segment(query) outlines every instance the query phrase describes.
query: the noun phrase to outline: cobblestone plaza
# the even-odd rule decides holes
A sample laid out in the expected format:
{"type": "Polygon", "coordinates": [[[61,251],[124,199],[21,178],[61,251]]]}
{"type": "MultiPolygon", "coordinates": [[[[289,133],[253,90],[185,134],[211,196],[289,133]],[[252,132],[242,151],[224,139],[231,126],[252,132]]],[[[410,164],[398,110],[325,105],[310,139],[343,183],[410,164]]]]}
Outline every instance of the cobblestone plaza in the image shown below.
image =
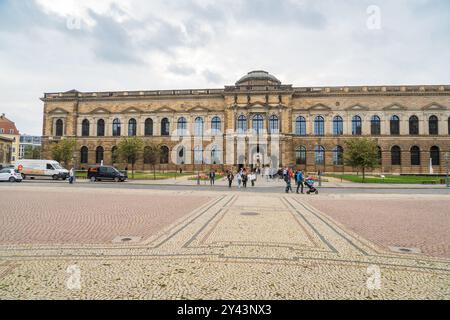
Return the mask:
{"type": "Polygon", "coordinates": [[[47,184],[29,184],[13,187],[0,185],[1,216],[0,231],[0,299],[7,299],[450,299],[450,220],[448,195],[393,194],[325,194],[315,197],[269,192],[234,191],[226,192],[215,189],[199,192],[193,186],[174,190],[135,190],[99,187],[94,189],[57,187],[47,184]],[[74,288],[69,285],[75,269],[79,279],[79,287],[74,288]],[[28,200],[25,204],[21,199],[26,192],[28,200]],[[379,274],[379,281],[371,282],[379,274]]]}

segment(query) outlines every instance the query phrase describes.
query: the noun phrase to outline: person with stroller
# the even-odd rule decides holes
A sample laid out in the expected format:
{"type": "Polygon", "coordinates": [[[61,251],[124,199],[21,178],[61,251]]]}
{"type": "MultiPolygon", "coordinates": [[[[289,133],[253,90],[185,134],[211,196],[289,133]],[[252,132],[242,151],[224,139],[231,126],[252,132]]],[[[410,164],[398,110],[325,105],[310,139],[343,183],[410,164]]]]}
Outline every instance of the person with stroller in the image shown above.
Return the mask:
{"type": "Polygon", "coordinates": [[[299,194],[299,191],[301,187],[301,194],[304,194],[304,176],[302,171],[300,170],[298,170],[295,175],[295,182],[296,180],[297,188],[296,193],[299,194]]]}
{"type": "Polygon", "coordinates": [[[315,179],[312,177],[310,176],[306,178],[305,183],[306,187],[308,187],[309,191],[308,189],[307,194],[309,194],[313,193],[317,194],[319,193],[317,189],[317,188],[314,187],[315,179]]]}

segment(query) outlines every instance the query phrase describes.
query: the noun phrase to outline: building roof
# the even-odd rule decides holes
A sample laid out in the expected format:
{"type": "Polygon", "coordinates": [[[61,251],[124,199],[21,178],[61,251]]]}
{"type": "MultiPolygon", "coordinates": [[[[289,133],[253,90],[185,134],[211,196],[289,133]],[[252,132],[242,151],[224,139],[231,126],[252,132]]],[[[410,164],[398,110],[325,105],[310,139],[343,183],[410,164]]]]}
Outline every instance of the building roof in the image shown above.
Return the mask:
{"type": "Polygon", "coordinates": [[[3,134],[9,134],[18,135],[20,134],[18,130],[15,125],[15,123],[10,120],[7,118],[6,118],[5,114],[2,114],[0,117],[0,129],[3,129],[3,134]],[[10,129],[14,131],[11,133],[10,129]]]}
{"type": "Polygon", "coordinates": [[[248,83],[252,81],[267,81],[268,83],[275,84],[281,84],[281,81],[279,80],[268,72],[262,70],[258,70],[256,71],[252,71],[250,72],[239,80],[236,84],[236,85],[240,85],[248,83]]]}

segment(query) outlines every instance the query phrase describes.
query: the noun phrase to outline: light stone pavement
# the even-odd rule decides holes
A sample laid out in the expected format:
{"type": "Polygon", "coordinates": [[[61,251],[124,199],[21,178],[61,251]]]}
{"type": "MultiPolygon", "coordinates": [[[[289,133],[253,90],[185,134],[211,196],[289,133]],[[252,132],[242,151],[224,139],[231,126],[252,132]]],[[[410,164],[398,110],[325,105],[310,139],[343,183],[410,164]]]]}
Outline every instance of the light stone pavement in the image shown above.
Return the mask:
{"type": "MultiPolygon", "coordinates": [[[[329,215],[325,206],[319,211],[315,202],[344,200],[351,204],[357,200],[372,206],[371,201],[383,201],[401,205],[403,201],[433,201],[447,204],[448,196],[404,195],[353,195],[307,197],[292,194],[195,191],[148,190],[63,188],[36,185],[12,187],[0,184],[0,299],[450,299],[450,259],[440,251],[435,255],[432,250],[426,254],[402,254],[389,251],[389,235],[381,235],[379,241],[369,241],[370,233],[359,232],[358,226],[338,217],[334,211],[329,215]],[[81,289],[66,286],[75,275],[67,270],[71,266],[80,271],[81,289]],[[367,287],[373,277],[373,265],[380,270],[380,287],[367,287]],[[71,199],[81,208],[78,212],[73,205],[64,206],[71,199]],[[117,241],[119,236],[126,238],[124,242],[117,241]]],[[[427,232],[443,232],[439,224],[447,223],[448,215],[440,216],[433,213],[436,209],[432,206],[433,222],[438,228],[428,227],[427,232]]],[[[360,214],[365,214],[363,204],[360,214]]],[[[415,244],[414,239],[407,243],[415,244]]]]}

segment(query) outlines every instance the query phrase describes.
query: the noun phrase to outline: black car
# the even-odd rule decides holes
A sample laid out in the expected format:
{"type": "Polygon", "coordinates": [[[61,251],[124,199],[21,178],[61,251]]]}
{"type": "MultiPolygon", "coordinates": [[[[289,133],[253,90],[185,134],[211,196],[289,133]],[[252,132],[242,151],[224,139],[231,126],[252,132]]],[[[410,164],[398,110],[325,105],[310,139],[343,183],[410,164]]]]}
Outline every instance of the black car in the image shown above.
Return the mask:
{"type": "Polygon", "coordinates": [[[87,178],[91,180],[92,182],[109,180],[117,182],[123,182],[128,179],[127,175],[122,172],[111,166],[95,166],[97,167],[93,167],[89,168],[87,178]]]}

